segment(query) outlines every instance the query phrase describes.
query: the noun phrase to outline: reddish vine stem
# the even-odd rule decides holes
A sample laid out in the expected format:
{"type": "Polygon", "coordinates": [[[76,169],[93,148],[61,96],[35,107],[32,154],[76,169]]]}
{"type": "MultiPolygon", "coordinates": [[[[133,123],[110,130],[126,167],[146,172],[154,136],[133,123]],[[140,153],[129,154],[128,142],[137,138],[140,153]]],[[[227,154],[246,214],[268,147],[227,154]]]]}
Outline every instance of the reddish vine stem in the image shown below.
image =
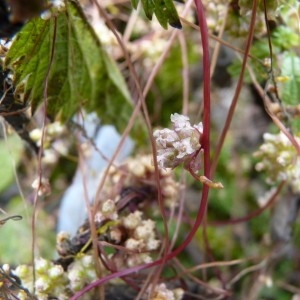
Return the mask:
{"type": "Polygon", "coordinates": [[[267,202],[267,203],[258,209],[247,215],[242,217],[233,219],[226,221],[220,221],[212,222],[207,225],[211,226],[222,226],[238,224],[242,222],[246,222],[258,216],[268,208],[272,207],[275,204],[277,197],[280,193],[286,182],[284,181],[282,182],[281,182],[274,193],[267,202]]]}

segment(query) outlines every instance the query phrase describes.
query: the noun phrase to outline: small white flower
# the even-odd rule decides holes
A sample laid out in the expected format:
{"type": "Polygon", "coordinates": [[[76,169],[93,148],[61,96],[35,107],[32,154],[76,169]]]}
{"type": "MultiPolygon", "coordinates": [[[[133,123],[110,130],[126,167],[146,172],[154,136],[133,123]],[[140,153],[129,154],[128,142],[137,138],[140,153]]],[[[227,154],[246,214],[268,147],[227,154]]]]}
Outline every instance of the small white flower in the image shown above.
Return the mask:
{"type": "Polygon", "coordinates": [[[140,223],[142,219],[142,212],[137,210],[133,213],[130,213],[128,216],[124,217],[123,222],[124,227],[128,229],[135,229],[140,223]]]}
{"type": "Polygon", "coordinates": [[[150,251],[157,250],[161,243],[160,241],[153,238],[151,238],[147,240],[146,243],[146,250],[150,251]]]}
{"type": "Polygon", "coordinates": [[[129,162],[130,166],[131,167],[129,167],[133,175],[137,176],[138,177],[143,177],[145,175],[146,171],[146,169],[143,163],[141,163],[137,160],[133,160],[129,162]]]}
{"type": "MultiPolygon", "coordinates": [[[[171,290],[167,288],[166,284],[162,283],[160,284],[155,286],[154,290],[154,294],[153,294],[151,299],[170,300],[180,300],[182,297],[184,293],[185,292],[181,289],[177,289],[171,290]]],[[[150,286],[148,289],[148,293],[154,289],[150,286]]]]}
{"type": "Polygon", "coordinates": [[[126,248],[133,251],[140,251],[142,249],[143,245],[143,241],[132,238],[130,238],[126,240],[125,245],[126,248]]]}
{"type": "Polygon", "coordinates": [[[140,225],[135,229],[134,233],[134,237],[137,239],[141,239],[146,240],[149,238],[154,236],[155,221],[149,219],[147,220],[143,220],[141,225],[140,225]]]}
{"type": "Polygon", "coordinates": [[[122,231],[118,228],[114,228],[110,230],[110,238],[113,242],[117,244],[121,242],[122,238],[122,231]]]}
{"type": "MultiPolygon", "coordinates": [[[[297,193],[300,191],[300,172],[298,171],[298,167],[300,164],[300,160],[294,147],[286,136],[281,132],[279,134],[275,134],[265,133],[263,137],[264,137],[264,144],[261,145],[259,149],[254,155],[261,159],[256,165],[255,167],[257,171],[265,171],[268,173],[268,177],[266,179],[267,183],[272,184],[276,183],[277,181],[286,180],[291,187],[294,192],[297,193]]],[[[300,139],[297,137],[295,137],[296,141],[300,144],[300,139]]]]}
{"type": "Polygon", "coordinates": [[[48,288],[49,290],[50,284],[49,280],[47,280],[45,276],[42,277],[40,277],[36,280],[35,285],[37,291],[39,292],[43,292],[47,290],[48,288]]]}
{"type": "Polygon", "coordinates": [[[47,272],[49,270],[50,266],[50,262],[43,258],[37,258],[35,262],[35,265],[36,271],[41,273],[43,272],[47,272]]]}
{"type": "Polygon", "coordinates": [[[201,121],[199,124],[196,124],[192,126],[196,129],[197,129],[197,131],[201,134],[203,134],[203,125],[201,121]]]}
{"type": "Polygon", "coordinates": [[[23,300],[27,300],[28,299],[28,295],[27,294],[24,290],[20,290],[18,294],[16,299],[23,300]]]}
{"type": "Polygon", "coordinates": [[[43,163],[50,165],[52,164],[52,165],[56,163],[58,160],[58,156],[56,151],[52,149],[44,149],[44,155],[42,159],[43,163]]]}
{"type": "Polygon", "coordinates": [[[93,256],[89,255],[84,255],[81,260],[81,264],[85,267],[90,267],[94,265],[94,260],[93,256]]]}
{"type": "Polygon", "coordinates": [[[186,127],[190,127],[191,125],[189,119],[189,117],[175,113],[176,114],[171,114],[171,122],[174,123],[174,129],[175,131],[179,131],[183,128],[186,127]]]}
{"type": "Polygon", "coordinates": [[[102,206],[102,213],[106,215],[107,214],[109,214],[115,212],[116,208],[114,201],[110,199],[109,199],[105,201],[102,206]]]}
{"type": "Polygon", "coordinates": [[[54,266],[50,269],[48,273],[50,278],[55,279],[59,278],[60,277],[64,274],[64,271],[61,265],[56,265],[54,266]]]}
{"type": "Polygon", "coordinates": [[[132,267],[145,263],[151,263],[152,261],[152,257],[145,253],[134,253],[136,254],[129,255],[129,256],[126,261],[126,263],[128,267],[132,267]]]}
{"type": "Polygon", "coordinates": [[[51,11],[49,10],[47,10],[41,13],[41,18],[46,21],[47,20],[51,19],[52,15],[51,11]]]}
{"type": "Polygon", "coordinates": [[[3,264],[2,268],[5,273],[9,274],[10,269],[10,265],[8,264],[3,264]]]}
{"type": "Polygon", "coordinates": [[[36,178],[33,182],[32,184],[32,188],[38,191],[38,196],[47,196],[51,194],[51,187],[50,183],[48,179],[44,177],[40,178],[36,178]]]}
{"type": "Polygon", "coordinates": [[[17,276],[21,278],[21,279],[27,277],[29,275],[30,271],[29,267],[26,265],[20,265],[12,272],[17,276]]]}
{"type": "Polygon", "coordinates": [[[32,131],[30,131],[29,135],[32,140],[36,142],[40,142],[40,141],[42,137],[42,130],[38,128],[33,129],[32,131]]]}
{"type": "Polygon", "coordinates": [[[160,168],[174,168],[181,163],[189,163],[194,154],[201,148],[200,141],[201,136],[203,132],[203,127],[202,123],[195,125],[191,126],[190,122],[188,117],[176,113],[171,115],[171,120],[173,124],[173,130],[167,128],[160,130],[156,130],[154,133],[154,137],[156,141],[157,149],[157,156],[158,164],[160,168]]]}
{"type": "Polygon", "coordinates": [[[178,151],[178,155],[176,157],[180,159],[186,157],[184,156],[188,156],[193,153],[200,148],[200,143],[198,149],[193,148],[192,144],[190,142],[190,138],[185,138],[178,142],[176,142],[173,144],[174,148],[178,151]]]}
{"type": "Polygon", "coordinates": [[[57,137],[63,134],[66,130],[66,128],[62,123],[58,122],[53,122],[47,126],[47,134],[48,134],[52,137],[57,137]]]}
{"type": "Polygon", "coordinates": [[[52,6],[58,10],[59,11],[64,10],[65,6],[65,4],[64,0],[51,0],[52,6]]]}
{"type": "Polygon", "coordinates": [[[179,164],[181,162],[175,159],[177,154],[174,149],[163,149],[165,150],[161,150],[157,151],[157,158],[158,164],[160,168],[173,168],[179,164]]]}
{"type": "Polygon", "coordinates": [[[68,277],[70,281],[70,286],[72,290],[77,291],[81,289],[84,285],[85,283],[82,278],[82,275],[83,271],[81,268],[77,267],[75,268],[74,266],[68,273],[68,277]]]}
{"type": "Polygon", "coordinates": [[[179,140],[179,138],[176,132],[167,128],[160,130],[156,130],[153,134],[153,135],[156,139],[156,141],[158,148],[165,148],[168,146],[172,145],[174,142],[179,140]]]}

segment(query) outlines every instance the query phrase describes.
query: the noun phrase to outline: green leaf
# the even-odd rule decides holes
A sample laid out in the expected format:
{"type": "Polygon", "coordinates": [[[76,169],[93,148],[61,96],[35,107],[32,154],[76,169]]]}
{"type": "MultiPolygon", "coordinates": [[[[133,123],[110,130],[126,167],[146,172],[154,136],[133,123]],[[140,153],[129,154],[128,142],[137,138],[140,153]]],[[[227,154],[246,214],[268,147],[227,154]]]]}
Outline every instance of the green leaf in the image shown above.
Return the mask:
{"type": "Polygon", "coordinates": [[[289,78],[286,82],[279,84],[280,90],[280,95],[285,103],[290,104],[299,104],[300,98],[300,58],[293,54],[287,52],[283,55],[281,71],[281,76],[285,76],[289,78]]]}
{"type": "MultiPolygon", "coordinates": [[[[154,13],[162,27],[166,29],[167,29],[168,25],[168,24],[176,28],[181,29],[182,27],[177,11],[172,0],[141,0],[142,2],[143,8],[146,15],[149,20],[151,20],[154,13]]],[[[138,0],[132,0],[132,4],[135,9],[137,6],[138,0]]]]}
{"type": "Polygon", "coordinates": [[[160,23],[166,30],[168,24],[172,25],[171,26],[179,29],[182,28],[177,11],[172,1],[173,0],[155,0],[155,9],[154,11],[157,18],[160,23]]]}
{"type": "Polygon", "coordinates": [[[137,9],[138,4],[139,0],[131,0],[132,7],[135,9],[137,9]]]}
{"type": "Polygon", "coordinates": [[[4,190],[12,183],[14,179],[13,162],[16,166],[20,161],[23,150],[23,145],[21,139],[16,135],[12,135],[8,136],[7,140],[0,140],[0,166],[1,164],[0,173],[0,192],[4,190]]]}
{"type": "Polygon", "coordinates": [[[286,26],[278,26],[274,31],[272,35],[272,39],[273,45],[277,46],[279,48],[286,49],[290,49],[291,47],[298,46],[299,44],[299,37],[298,33],[294,32],[293,29],[286,26]]]}
{"type": "Polygon", "coordinates": [[[65,11],[47,21],[39,18],[29,21],[15,39],[5,59],[5,66],[13,70],[15,75],[14,84],[17,89],[25,91],[24,101],[32,105],[33,111],[44,99],[43,93],[48,68],[50,68],[47,91],[48,102],[47,114],[53,117],[60,115],[63,120],[67,120],[83,106],[87,111],[96,111],[104,123],[112,123],[119,129],[124,129],[132,112],[132,103],[124,80],[117,66],[102,47],[93,30],[86,20],[81,8],[76,1],[67,1],[65,11]],[[51,51],[53,51],[53,59],[51,60],[51,51]]]}
{"type": "Polygon", "coordinates": [[[140,0],[142,1],[142,5],[146,15],[149,20],[152,20],[152,18],[155,6],[154,0],[140,0]]]}
{"type": "MultiPolygon", "coordinates": [[[[24,218],[21,220],[10,220],[0,227],[1,235],[1,239],[5,242],[0,243],[1,263],[13,264],[15,266],[22,264],[30,263],[32,258],[32,250],[29,245],[32,234],[32,229],[31,218],[33,207],[25,204],[22,198],[18,196],[10,200],[5,209],[9,216],[16,215],[20,215],[24,218]]],[[[45,258],[51,259],[55,250],[55,242],[56,238],[54,224],[53,216],[45,214],[47,213],[41,209],[39,211],[36,228],[36,243],[39,247],[39,255],[45,258]]],[[[1,215],[1,220],[5,215],[1,215]]]]}

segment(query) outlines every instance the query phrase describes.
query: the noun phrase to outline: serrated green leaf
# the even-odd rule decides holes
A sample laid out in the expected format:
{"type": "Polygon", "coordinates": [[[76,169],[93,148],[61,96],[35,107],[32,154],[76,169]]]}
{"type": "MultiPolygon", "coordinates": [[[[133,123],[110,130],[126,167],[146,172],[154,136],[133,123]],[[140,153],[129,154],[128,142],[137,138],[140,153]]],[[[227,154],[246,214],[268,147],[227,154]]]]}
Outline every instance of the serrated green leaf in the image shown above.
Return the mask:
{"type": "Polygon", "coordinates": [[[56,17],[49,20],[36,19],[29,21],[15,39],[6,57],[5,66],[13,70],[15,75],[14,84],[18,90],[22,86],[25,90],[25,99],[35,109],[44,99],[43,93],[47,71],[50,66],[47,91],[48,101],[47,114],[54,117],[59,114],[65,121],[83,106],[88,111],[96,111],[104,123],[112,123],[119,129],[123,129],[128,122],[132,109],[129,93],[123,78],[117,66],[102,47],[76,1],[67,1],[66,12],[62,12],[56,17]],[[52,61],[50,61],[51,51],[54,51],[52,61]],[[122,111],[120,115],[120,106],[122,111]]]}

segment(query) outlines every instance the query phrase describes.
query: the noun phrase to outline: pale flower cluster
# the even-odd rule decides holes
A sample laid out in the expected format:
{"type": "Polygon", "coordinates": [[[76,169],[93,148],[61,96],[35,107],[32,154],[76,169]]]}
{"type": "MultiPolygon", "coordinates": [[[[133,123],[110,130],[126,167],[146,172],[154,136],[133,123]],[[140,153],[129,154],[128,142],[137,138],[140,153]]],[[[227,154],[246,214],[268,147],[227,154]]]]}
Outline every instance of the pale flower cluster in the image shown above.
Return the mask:
{"type": "MultiPolygon", "coordinates": [[[[35,259],[36,277],[35,284],[33,287],[32,267],[25,265],[20,265],[12,272],[22,280],[22,286],[28,289],[31,294],[35,288],[35,294],[39,300],[49,299],[49,295],[56,295],[60,300],[69,299],[70,295],[66,288],[68,284],[68,279],[66,274],[63,269],[61,265],[55,265],[51,262],[42,258],[35,259]]],[[[22,300],[28,299],[27,295],[21,291],[17,298],[22,300]]]]}
{"type": "Polygon", "coordinates": [[[128,234],[128,238],[125,242],[125,248],[129,250],[126,256],[126,263],[127,267],[130,267],[144,263],[148,263],[152,261],[151,256],[147,253],[149,252],[157,250],[160,245],[160,241],[156,237],[155,226],[155,222],[149,219],[145,220],[142,217],[143,213],[140,211],[136,211],[122,218],[122,223],[128,234]]]}
{"type": "MultiPolygon", "coordinates": [[[[104,194],[106,195],[110,195],[112,190],[117,187],[122,183],[122,188],[131,187],[142,187],[147,188],[147,187],[156,185],[155,168],[154,168],[152,155],[138,155],[140,156],[132,157],[128,158],[121,166],[117,167],[111,167],[109,171],[109,175],[105,181],[104,194]],[[146,181],[149,185],[145,184],[146,181]]],[[[180,187],[179,183],[174,180],[174,175],[170,170],[160,169],[159,172],[161,191],[163,198],[163,202],[166,207],[170,208],[176,206],[178,202],[178,196],[180,191],[180,187]]],[[[117,203],[120,199],[116,199],[117,203]]],[[[117,191],[117,194],[121,193],[117,191]]],[[[155,198],[152,199],[156,201],[155,198]]]]}
{"type": "Polygon", "coordinates": [[[44,138],[43,135],[43,130],[40,128],[36,128],[31,131],[29,135],[32,141],[35,142],[38,147],[41,147],[42,138],[43,136],[43,155],[42,160],[44,164],[51,165],[55,164],[58,160],[61,155],[67,155],[69,150],[70,143],[70,139],[66,138],[67,134],[68,134],[67,127],[60,122],[56,121],[57,122],[50,123],[46,125],[44,138]]]}
{"type": "Polygon", "coordinates": [[[179,288],[174,289],[172,290],[167,288],[166,284],[162,283],[160,284],[155,286],[154,291],[152,291],[152,287],[151,286],[149,287],[147,292],[149,293],[152,292],[152,294],[150,298],[149,297],[146,299],[157,300],[180,300],[184,296],[184,292],[183,289],[179,288]]]}
{"type": "MultiPolygon", "coordinates": [[[[93,257],[90,255],[77,255],[73,263],[69,265],[67,271],[65,272],[62,266],[54,264],[48,260],[41,258],[35,260],[36,275],[34,287],[33,284],[32,267],[25,265],[20,265],[12,272],[22,280],[22,286],[28,289],[31,294],[35,288],[35,294],[39,300],[45,300],[50,298],[48,297],[55,295],[57,299],[64,300],[70,299],[70,296],[75,292],[81,289],[86,285],[97,279],[93,257]]],[[[22,300],[28,299],[27,295],[21,290],[17,298],[22,300]]]]}
{"type": "MultiPolygon", "coordinates": [[[[300,160],[294,147],[286,136],[281,131],[279,134],[275,134],[265,133],[263,139],[264,137],[264,144],[261,145],[259,149],[254,155],[261,159],[256,165],[256,171],[265,171],[267,175],[267,181],[269,184],[273,184],[279,181],[285,180],[291,186],[292,190],[296,193],[300,192],[300,160]]],[[[296,141],[300,144],[300,138],[295,137],[296,141]]]]}
{"type": "Polygon", "coordinates": [[[153,134],[156,141],[157,149],[157,158],[158,164],[160,168],[174,168],[183,162],[186,166],[195,155],[201,147],[200,143],[200,139],[203,133],[203,126],[201,122],[199,124],[191,126],[190,122],[189,117],[175,113],[171,115],[171,121],[173,124],[173,129],[165,128],[161,130],[156,130],[153,134]]]}
{"type": "Polygon", "coordinates": [[[68,271],[67,275],[69,280],[69,286],[71,290],[76,292],[77,291],[81,290],[83,287],[97,279],[97,275],[96,275],[94,259],[93,259],[92,255],[78,255],[75,259],[73,263],[68,267],[68,271]]]}
{"type": "Polygon", "coordinates": [[[101,204],[101,209],[96,213],[95,217],[95,221],[100,223],[101,222],[105,220],[117,220],[118,218],[118,214],[116,206],[115,201],[111,199],[108,199],[101,204]]]}

